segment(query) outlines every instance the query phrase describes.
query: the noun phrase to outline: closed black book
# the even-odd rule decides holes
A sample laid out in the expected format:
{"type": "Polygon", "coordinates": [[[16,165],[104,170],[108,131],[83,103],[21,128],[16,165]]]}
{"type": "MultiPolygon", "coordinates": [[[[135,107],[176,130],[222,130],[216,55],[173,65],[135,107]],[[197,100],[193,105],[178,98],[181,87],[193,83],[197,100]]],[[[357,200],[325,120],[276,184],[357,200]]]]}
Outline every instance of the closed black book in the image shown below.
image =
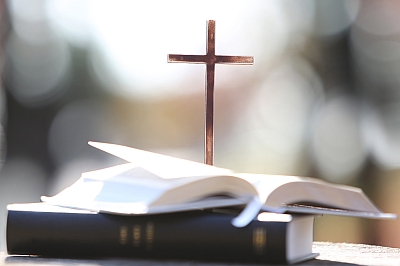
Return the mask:
{"type": "Polygon", "coordinates": [[[170,259],[220,261],[273,263],[291,263],[315,257],[312,253],[313,229],[314,216],[308,215],[297,215],[262,213],[246,227],[242,228],[235,227],[230,223],[236,214],[208,211],[192,211],[151,215],[123,216],[77,210],[53,206],[42,203],[8,205],[7,232],[7,247],[9,255],[36,255],[52,257],[129,257],[159,259],[170,259]]]}

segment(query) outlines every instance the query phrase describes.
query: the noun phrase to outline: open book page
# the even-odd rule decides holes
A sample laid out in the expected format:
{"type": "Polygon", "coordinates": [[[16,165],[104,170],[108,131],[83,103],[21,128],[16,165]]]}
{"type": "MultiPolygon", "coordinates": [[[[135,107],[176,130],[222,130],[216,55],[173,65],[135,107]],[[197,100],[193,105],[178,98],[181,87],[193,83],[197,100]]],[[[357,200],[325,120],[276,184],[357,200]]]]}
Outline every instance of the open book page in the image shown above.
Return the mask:
{"type": "Polygon", "coordinates": [[[237,220],[237,225],[244,225],[253,218],[261,209],[276,212],[286,212],[327,213],[316,207],[330,207],[339,210],[333,213],[340,215],[348,215],[352,212],[359,212],[355,216],[361,216],[371,218],[395,218],[394,215],[384,216],[380,210],[357,188],[333,184],[317,179],[292,176],[281,176],[250,174],[236,174],[229,170],[194,162],[117,145],[104,143],[91,143],[93,146],[127,160],[131,163],[82,174],[82,176],[75,184],[53,197],[42,197],[42,200],[55,205],[122,214],[137,214],[181,211],[196,208],[209,208],[248,204],[237,220]],[[300,208],[292,204],[302,204],[300,208]],[[361,212],[373,215],[360,214],[361,212]]]}
{"type": "Polygon", "coordinates": [[[282,212],[287,211],[289,205],[291,210],[295,208],[292,204],[301,203],[303,208],[307,206],[318,207],[324,206],[339,209],[345,209],[363,212],[382,213],[368,198],[359,188],[349,186],[330,183],[319,179],[293,176],[269,175],[245,174],[239,174],[240,177],[248,181],[257,188],[260,198],[264,202],[263,209],[269,211],[282,212]]]}
{"type": "Polygon", "coordinates": [[[53,197],[41,197],[42,201],[60,206],[122,214],[138,214],[167,212],[199,208],[219,207],[245,204],[253,197],[257,195],[257,191],[248,181],[232,176],[190,176],[179,178],[163,178],[141,167],[137,167],[135,164],[129,163],[91,172],[83,173],[81,178],[77,182],[53,197]]]}
{"type": "Polygon", "coordinates": [[[164,179],[169,179],[192,176],[213,176],[230,174],[234,173],[230,170],[221,168],[201,163],[178,158],[168,156],[150,152],[132,148],[120,145],[105,143],[93,142],[89,142],[90,145],[127,161],[137,166],[145,169],[164,179]]]}
{"type": "Polygon", "coordinates": [[[164,180],[141,168],[136,168],[131,164],[124,164],[116,166],[82,174],[81,178],[72,185],[53,197],[41,197],[41,200],[52,204],[67,207],[99,211],[103,209],[113,209],[117,212],[121,211],[121,205],[125,205],[125,212],[127,209],[126,204],[129,204],[130,213],[141,213],[146,212],[147,206],[151,201],[159,197],[164,189],[168,189],[169,185],[164,180]],[[134,178],[123,178],[128,172],[134,176],[140,176],[136,180],[136,184],[134,178]],[[147,180],[148,184],[152,184],[151,186],[140,184],[147,180]]]}

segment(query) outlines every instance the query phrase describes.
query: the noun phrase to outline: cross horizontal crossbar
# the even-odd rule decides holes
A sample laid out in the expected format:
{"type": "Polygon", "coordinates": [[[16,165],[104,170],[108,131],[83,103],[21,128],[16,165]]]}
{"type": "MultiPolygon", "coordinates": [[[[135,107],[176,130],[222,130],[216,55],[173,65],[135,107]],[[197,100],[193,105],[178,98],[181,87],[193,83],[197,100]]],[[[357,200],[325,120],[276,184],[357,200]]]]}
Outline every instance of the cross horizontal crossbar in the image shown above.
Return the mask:
{"type": "Polygon", "coordinates": [[[213,56],[205,55],[187,55],[173,54],[169,54],[168,57],[168,61],[169,63],[176,62],[195,63],[218,64],[233,64],[248,65],[252,65],[254,62],[254,58],[251,56],[229,56],[217,55],[213,56]]]}

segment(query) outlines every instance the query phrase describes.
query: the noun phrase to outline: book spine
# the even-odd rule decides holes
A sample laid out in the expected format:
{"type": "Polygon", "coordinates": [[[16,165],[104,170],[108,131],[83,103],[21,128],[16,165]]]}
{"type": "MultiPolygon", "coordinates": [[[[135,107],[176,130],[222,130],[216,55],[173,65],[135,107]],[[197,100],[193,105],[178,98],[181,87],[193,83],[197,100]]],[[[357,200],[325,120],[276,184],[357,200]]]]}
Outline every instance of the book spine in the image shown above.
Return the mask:
{"type": "Polygon", "coordinates": [[[65,213],[21,211],[8,210],[7,223],[7,247],[9,255],[37,255],[55,257],[132,257],[138,258],[231,261],[286,263],[286,222],[266,222],[255,220],[244,228],[237,228],[230,224],[235,215],[200,211],[140,216],[121,216],[102,214],[65,213]]]}

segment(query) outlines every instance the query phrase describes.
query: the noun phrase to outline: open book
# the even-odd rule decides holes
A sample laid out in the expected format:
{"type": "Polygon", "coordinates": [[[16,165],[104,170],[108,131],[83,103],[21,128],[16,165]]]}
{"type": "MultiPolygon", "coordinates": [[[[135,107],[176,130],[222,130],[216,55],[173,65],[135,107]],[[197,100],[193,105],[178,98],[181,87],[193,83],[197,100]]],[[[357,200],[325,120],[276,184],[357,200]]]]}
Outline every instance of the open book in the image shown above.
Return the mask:
{"type": "Polygon", "coordinates": [[[291,212],[296,213],[331,214],[371,218],[396,219],[397,215],[384,213],[375,206],[359,188],[329,183],[318,179],[304,177],[254,174],[239,174],[226,169],[145,151],[119,145],[95,142],[89,142],[90,145],[128,161],[128,163],[95,171],[83,173],[80,179],[72,185],[53,197],[41,197],[42,201],[55,205],[124,215],[134,215],[180,211],[196,209],[235,206],[246,206],[242,212],[232,223],[236,226],[244,226],[254,218],[261,210],[279,213],[291,212]]]}

